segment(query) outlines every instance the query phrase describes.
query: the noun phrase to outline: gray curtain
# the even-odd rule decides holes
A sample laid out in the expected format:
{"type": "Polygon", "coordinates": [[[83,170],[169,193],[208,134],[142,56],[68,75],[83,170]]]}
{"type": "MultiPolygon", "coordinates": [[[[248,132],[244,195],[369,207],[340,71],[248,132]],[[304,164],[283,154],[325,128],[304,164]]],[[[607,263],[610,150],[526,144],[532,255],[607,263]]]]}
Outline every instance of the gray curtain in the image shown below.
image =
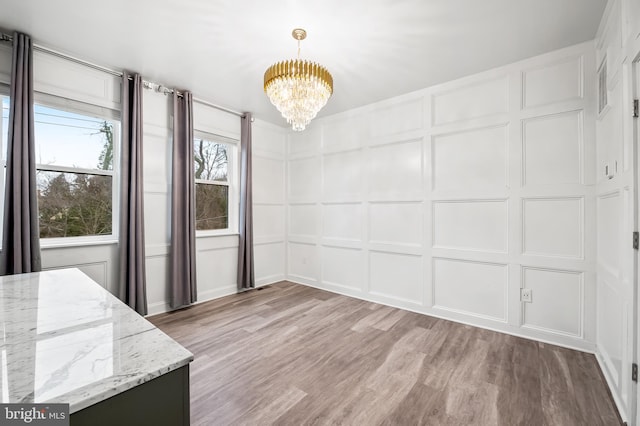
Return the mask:
{"type": "Polygon", "coordinates": [[[240,292],[255,287],[254,261],[253,248],[253,223],[252,200],[252,128],[251,130],[252,117],[250,113],[245,113],[241,119],[241,138],[240,193],[239,242],[237,285],[240,292]]]}
{"type": "Polygon", "coordinates": [[[118,284],[118,297],[143,316],[147,314],[145,258],[144,217],[143,163],[142,98],[143,83],[140,75],[131,76],[125,72],[122,81],[122,118],[121,167],[120,196],[119,240],[119,252],[120,272],[118,284]]]}
{"type": "Polygon", "coordinates": [[[33,92],[33,54],[32,41],[28,35],[16,32],[13,36],[13,47],[7,155],[2,246],[0,257],[0,275],[6,275],[41,271],[41,266],[36,181],[33,92]]]}
{"type": "Polygon", "coordinates": [[[173,150],[172,173],[171,216],[170,284],[170,307],[174,309],[194,303],[197,299],[196,287],[195,244],[195,190],[193,141],[194,137],[193,128],[193,101],[191,92],[184,92],[183,96],[173,95],[173,150]]]}

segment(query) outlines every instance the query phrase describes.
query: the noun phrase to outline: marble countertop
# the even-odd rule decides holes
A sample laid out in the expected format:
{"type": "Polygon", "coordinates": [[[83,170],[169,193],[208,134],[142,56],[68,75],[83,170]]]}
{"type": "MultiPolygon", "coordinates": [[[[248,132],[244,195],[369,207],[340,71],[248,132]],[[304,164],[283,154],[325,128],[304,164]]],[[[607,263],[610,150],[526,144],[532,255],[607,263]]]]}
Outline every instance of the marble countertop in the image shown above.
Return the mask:
{"type": "Polygon", "coordinates": [[[52,402],[69,403],[71,414],[185,365],[193,360],[192,354],[76,268],[37,273],[0,277],[0,395],[2,403],[39,403],[52,402]]]}

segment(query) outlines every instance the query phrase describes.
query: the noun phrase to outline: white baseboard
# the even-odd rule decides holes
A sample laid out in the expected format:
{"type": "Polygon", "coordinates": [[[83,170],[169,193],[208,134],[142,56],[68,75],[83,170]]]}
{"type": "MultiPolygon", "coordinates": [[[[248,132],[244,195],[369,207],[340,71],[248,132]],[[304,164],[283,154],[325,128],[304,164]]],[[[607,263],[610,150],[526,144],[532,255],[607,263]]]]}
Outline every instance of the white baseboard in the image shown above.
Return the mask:
{"type": "Polygon", "coordinates": [[[494,325],[491,320],[485,320],[481,318],[473,318],[469,319],[468,316],[454,312],[434,309],[410,303],[406,303],[385,297],[331,285],[320,284],[314,281],[308,281],[289,276],[288,281],[331,292],[367,301],[397,308],[425,315],[493,331],[511,335],[539,342],[558,346],[593,354],[595,353],[595,344],[585,341],[581,341],[567,337],[561,336],[554,338],[546,335],[546,333],[530,329],[522,329],[506,323],[502,324],[494,325]]]}
{"type": "Polygon", "coordinates": [[[628,417],[626,412],[623,408],[622,402],[619,396],[615,390],[616,389],[614,380],[611,376],[604,360],[602,356],[599,352],[596,345],[595,356],[597,361],[600,369],[603,375],[604,376],[617,409],[623,422],[625,422],[628,424],[634,424],[629,422],[628,417]]]}
{"type": "MultiPolygon", "coordinates": [[[[198,293],[198,300],[192,305],[195,305],[206,302],[237,293],[237,286],[233,285],[201,292],[198,293]]],[[[151,316],[172,311],[167,301],[153,303],[148,305],[148,312],[147,316],[151,316]]],[[[275,276],[266,277],[256,280],[256,287],[260,287],[279,282],[285,280],[284,275],[273,275],[275,276]]]]}

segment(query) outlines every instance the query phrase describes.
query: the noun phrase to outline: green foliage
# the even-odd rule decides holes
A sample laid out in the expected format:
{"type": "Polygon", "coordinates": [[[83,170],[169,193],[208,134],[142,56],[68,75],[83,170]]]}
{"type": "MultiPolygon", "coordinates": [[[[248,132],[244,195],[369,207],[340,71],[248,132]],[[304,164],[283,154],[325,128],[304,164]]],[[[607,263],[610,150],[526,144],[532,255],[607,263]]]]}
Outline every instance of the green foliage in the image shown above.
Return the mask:
{"type": "MultiPolygon", "coordinates": [[[[40,223],[40,238],[94,235],[108,235],[112,233],[112,176],[93,175],[74,173],[38,171],[38,196],[40,223]]],[[[102,170],[111,170],[113,166],[113,125],[105,120],[98,130],[98,134],[102,134],[104,138],[104,145],[99,158],[98,168],[102,170]]]]}
{"type": "Polygon", "coordinates": [[[39,178],[45,181],[44,187],[39,192],[40,238],[112,234],[112,216],[111,177],[107,176],[50,172],[39,172],[39,178]]]}

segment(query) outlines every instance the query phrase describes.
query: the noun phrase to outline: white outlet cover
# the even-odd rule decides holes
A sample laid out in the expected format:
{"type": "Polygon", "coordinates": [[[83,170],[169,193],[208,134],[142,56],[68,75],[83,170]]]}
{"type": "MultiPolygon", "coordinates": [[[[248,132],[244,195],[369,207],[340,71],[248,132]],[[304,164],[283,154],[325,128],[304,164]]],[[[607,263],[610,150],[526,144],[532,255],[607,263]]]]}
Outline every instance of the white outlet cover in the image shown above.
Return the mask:
{"type": "Polygon", "coordinates": [[[531,303],[532,301],[532,290],[527,288],[522,288],[521,291],[521,301],[524,302],[531,303]]]}

